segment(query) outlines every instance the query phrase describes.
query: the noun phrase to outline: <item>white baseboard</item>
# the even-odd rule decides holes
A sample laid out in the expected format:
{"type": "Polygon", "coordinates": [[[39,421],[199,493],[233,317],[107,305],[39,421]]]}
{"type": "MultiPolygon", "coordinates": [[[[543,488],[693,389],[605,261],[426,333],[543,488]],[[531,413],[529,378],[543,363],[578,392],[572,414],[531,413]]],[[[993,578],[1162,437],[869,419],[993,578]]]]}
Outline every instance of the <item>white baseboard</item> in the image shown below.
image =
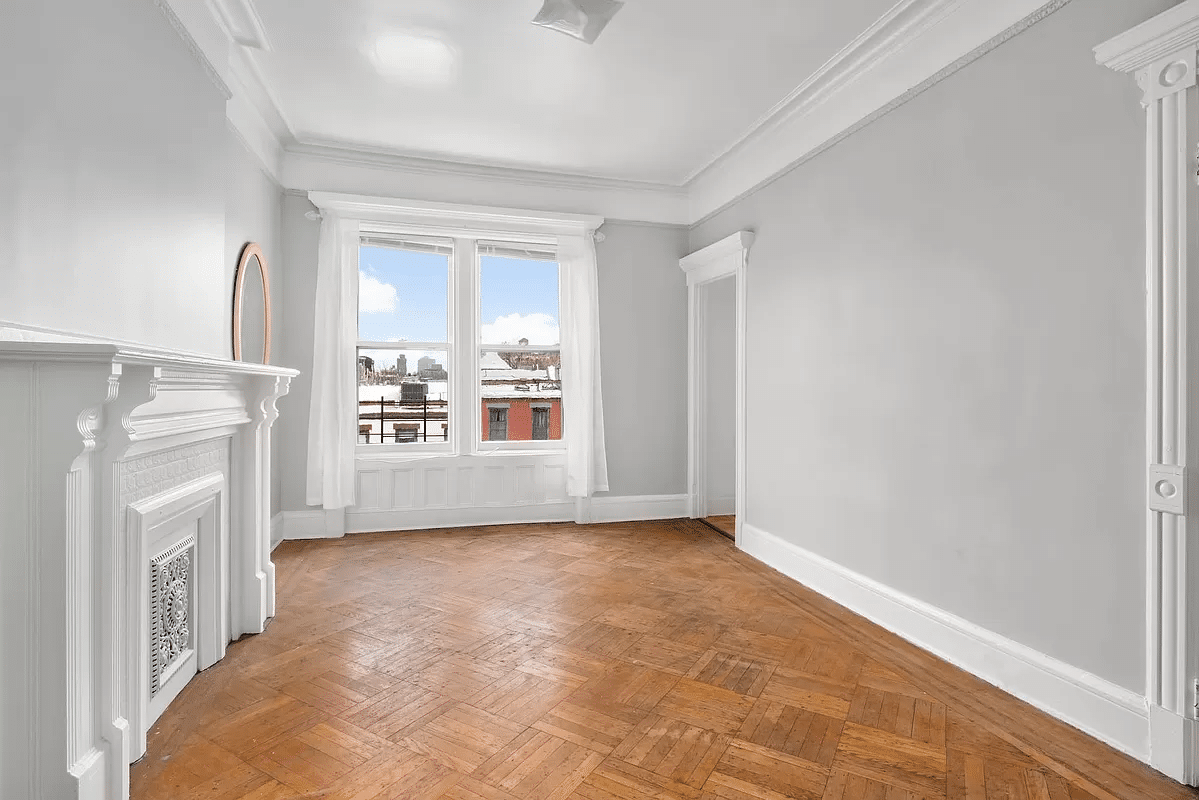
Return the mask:
{"type": "Polygon", "coordinates": [[[706,510],[708,516],[714,516],[731,515],[735,514],[735,496],[729,495],[725,496],[709,497],[706,502],[706,510]]]}
{"type": "Polygon", "coordinates": [[[741,548],[747,553],[810,588],[926,650],[1145,763],[1149,763],[1150,747],[1149,710],[1143,696],[978,626],[941,609],[908,596],[751,525],[743,524],[741,548]]]}
{"type": "Polygon", "coordinates": [[[539,504],[430,508],[410,510],[362,511],[349,510],[346,514],[346,532],[353,533],[416,530],[438,528],[550,522],[565,522],[574,520],[575,503],[571,501],[539,504]]]}
{"type": "Polygon", "coordinates": [[[270,543],[272,552],[283,540],[283,512],[278,512],[270,519],[270,543]]]}
{"type": "MultiPolygon", "coordinates": [[[[576,521],[576,504],[574,500],[560,502],[535,504],[376,511],[358,511],[348,508],[341,517],[333,517],[340,513],[315,509],[281,512],[281,540],[337,538],[346,533],[359,533],[489,525],[576,521]]],[[[595,523],[638,521],[686,517],[686,495],[647,495],[643,496],[598,496],[589,499],[590,521],[595,523]]],[[[271,541],[275,541],[273,523],[271,541]]]]}
{"type": "Polygon", "coordinates": [[[281,511],[282,525],[281,540],[298,540],[332,538],[341,538],[345,533],[345,509],[330,510],[316,509],[299,511],[281,511]]]}
{"type": "Polygon", "coordinates": [[[682,518],[687,516],[687,496],[683,494],[675,495],[613,496],[596,496],[591,498],[591,521],[596,523],[638,521],[682,518]]]}

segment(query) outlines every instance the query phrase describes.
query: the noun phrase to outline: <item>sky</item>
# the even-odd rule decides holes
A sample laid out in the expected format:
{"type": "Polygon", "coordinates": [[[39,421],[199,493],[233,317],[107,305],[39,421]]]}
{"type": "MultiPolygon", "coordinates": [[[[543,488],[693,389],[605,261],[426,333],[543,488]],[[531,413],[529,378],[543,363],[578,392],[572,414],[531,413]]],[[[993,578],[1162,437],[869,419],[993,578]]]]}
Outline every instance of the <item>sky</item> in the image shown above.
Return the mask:
{"type": "MultiPolygon", "coordinates": [[[[373,341],[445,341],[448,337],[446,316],[448,255],[412,252],[396,248],[360,247],[359,276],[359,338],[373,341]]],[[[485,256],[481,258],[480,291],[483,342],[489,344],[515,343],[521,338],[528,338],[531,344],[558,344],[558,267],[556,263],[485,256]]],[[[414,372],[416,359],[425,352],[408,351],[409,370],[414,372]]],[[[369,355],[394,360],[394,354],[373,352],[369,355]]]]}

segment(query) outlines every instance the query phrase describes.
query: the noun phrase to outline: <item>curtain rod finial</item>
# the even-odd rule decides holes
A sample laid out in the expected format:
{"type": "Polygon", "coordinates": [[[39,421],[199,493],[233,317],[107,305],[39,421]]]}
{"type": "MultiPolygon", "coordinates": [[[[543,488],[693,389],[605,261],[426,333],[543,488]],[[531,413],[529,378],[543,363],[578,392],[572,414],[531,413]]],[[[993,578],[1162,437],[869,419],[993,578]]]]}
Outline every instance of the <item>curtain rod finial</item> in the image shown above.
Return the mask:
{"type": "Polygon", "coordinates": [[[317,221],[322,219],[322,215],[320,211],[316,210],[311,210],[304,213],[305,218],[311,221],[317,221]]]}

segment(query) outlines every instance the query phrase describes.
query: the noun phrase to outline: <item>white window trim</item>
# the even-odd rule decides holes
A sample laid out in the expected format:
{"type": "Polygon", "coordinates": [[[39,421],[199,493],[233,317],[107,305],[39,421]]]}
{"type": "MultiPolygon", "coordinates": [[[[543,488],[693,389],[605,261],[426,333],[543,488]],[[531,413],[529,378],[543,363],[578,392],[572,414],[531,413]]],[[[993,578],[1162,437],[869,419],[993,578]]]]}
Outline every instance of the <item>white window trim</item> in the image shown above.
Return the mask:
{"type": "MultiPolygon", "coordinates": [[[[448,324],[451,358],[455,358],[448,390],[451,420],[451,439],[450,443],[356,445],[357,460],[400,461],[457,456],[510,456],[528,452],[559,453],[565,450],[564,440],[482,443],[481,438],[481,413],[481,387],[477,379],[480,344],[476,253],[473,242],[481,239],[556,245],[559,236],[587,236],[605,222],[601,216],[465,205],[327,192],[308,192],[309,200],[319,209],[359,223],[360,234],[413,235],[454,239],[454,254],[450,263],[449,289],[459,293],[450,304],[448,324]],[[475,368],[459,368],[458,361],[467,357],[475,368]],[[467,319],[457,319],[464,309],[472,309],[467,319]],[[459,344],[459,340],[472,343],[468,347],[459,344]],[[461,408],[473,411],[463,415],[461,408]]],[[[356,363],[356,350],[345,355],[356,363]]]]}

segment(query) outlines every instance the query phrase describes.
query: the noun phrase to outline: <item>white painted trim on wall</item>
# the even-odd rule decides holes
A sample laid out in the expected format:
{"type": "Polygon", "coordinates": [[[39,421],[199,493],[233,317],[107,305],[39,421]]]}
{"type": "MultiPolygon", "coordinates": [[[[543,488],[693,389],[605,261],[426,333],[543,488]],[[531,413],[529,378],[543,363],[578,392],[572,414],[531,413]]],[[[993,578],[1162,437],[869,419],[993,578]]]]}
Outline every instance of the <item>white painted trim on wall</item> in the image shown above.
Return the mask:
{"type": "Polygon", "coordinates": [[[435,202],[469,200],[497,205],[518,205],[669,224],[694,225],[844,138],[1064,6],[1070,0],[901,0],[733,141],[675,184],[570,174],[492,164],[465,163],[349,141],[322,139],[295,129],[257,61],[257,54],[270,49],[270,42],[250,0],[154,0],[230,103],[227,112],[232,125],[283,187],[303,191],[317,188],[414,197],[435,202]]]}
{"type": "MultiPolygon", "coordinates": [[[[572,499],[552,503],[425,509],[406,511],[387,510],[357,511],[352,508],[339,517],[337,512],[319,510],[285,511],[275,516],[280,522],[280,539],[276,540],[272,532],[272,541],[338,538],[348,533],[433,529],[437,528],[546,522],[576,522],[576,502],[572,499]]],[[[600,495],[590,498],[589,522],[600,523],[627,522],[686,517],[686,495],[613,496],[600,495]]]]}
{"type": "Polygon", "coordinates": [[[277,512],[272,517],[270,523],[270,548],[272,552],[283,541],[283,512],[277,512]]]}
{"type": "Polygon", "coordinates": [[[575,501],[566,501],[498,506],[465,506],[450,508],[430,508],[410,510],[358,511],[352,509],[346,512],[346,533],[357,533],[398,531],[547,522],[570,522],[575,520],[575,501]]]}
{"type": "Polygon", "coordinates": [[[675,495],[625,496],[598,495],[591,498],[591,522],[597,523],[638,521],[687,518],[687,497],[684,493],[675,495]]]}
{"type": "Polygon", "coordinates": [[[283,185],[300,190],[315,188],[393,196],[399,195],[431,201],[457,202],[468,198],[471,202],[550,209],[663,224],[689,225],[687,189],[657,184],[600,179],[510,168],[462,164],[375,151],[349,145],[287,144],[283,162],[283,185]]]}
{"type": "Polygon", "coordinates": [[[563,213],[492,206],[468,205],[342,193],[312,191],[308,193],[309,200],[319,209],[336,213],[361,222],[380,223],[416,228],[431,235],[468,236],[472,237],[508,233],[523,240],[532,235],[555,237],[562,235],[581,236],[594,232],[605,221],[602,216],[563,213]]]}
{"type": "Polygon", "coordinates": [[[746,443],[747,369],[746,358],[748,253],[754,238],[751,231],[740,231],[680,259],[679,266],[686,274],[688,290],[688,454],[687,515],[694,519],[707,516],[704,460],[706,456],[704,392],[706,376],[702,331],[705,323],[700,293],[707,283],[731,276],[736,279],[735,456],[735,539],[740,546],[740,533],[745,513],[746,483],[746,443]]]}
{"type": "Polygon", "coordinates": [[[1191,389],[1199,380],[1199,365],[1187,350],[1199,346],[1188,325],[1195,290],[1187,287],[1199,271],[1199,251],[1194,220],[1199,210],[1199,189],[1196,185],[1194,143],[1199,137],[1199,89],[1196,82],[1199,52],[1199,0],[1188,0],[1094,48],[1096,61],[1110,68],[1135,74],[1146,113],[1146,359],[1146,468],[1142,490],[1146,499],[1146,695],[1150,710],[1150,764],[1174,779],[1199,785],[1199,720],[1196,707],[1199,672],[1199,638],[1194,631],[1199,615],[1199,591],[1194,574],[1193,530],[1199,527],[1199,520],[1187,496],[1195,497],[1199,473],[1191,464],[1199,450],[1199,416],[1191,389]]]}
{"type": "Polygon", "coordinates": [[[802,85],[736,145],[686,183],[690,198],[689,221],[696,225],[918,95],[1067,4],[1071,0],[1004,0],[907,0],[901,3],[802,85]]]}
{"type": "Polygon", "coordinates": [[[1148,761],[1150,744],[1149,711],[1144,697],[1133,692],[868,578],[752,525],[743,525],[740,549],[780,572],[943,659],[1140,760],[1148,761]]]}
{"type": "Polygon", "coordinates": [[[281,540],[297,540],[339,538],[345,535],[345,509],[328,510],[322,509],[287,511],[280,512],[281,520],[281,540]]]}

